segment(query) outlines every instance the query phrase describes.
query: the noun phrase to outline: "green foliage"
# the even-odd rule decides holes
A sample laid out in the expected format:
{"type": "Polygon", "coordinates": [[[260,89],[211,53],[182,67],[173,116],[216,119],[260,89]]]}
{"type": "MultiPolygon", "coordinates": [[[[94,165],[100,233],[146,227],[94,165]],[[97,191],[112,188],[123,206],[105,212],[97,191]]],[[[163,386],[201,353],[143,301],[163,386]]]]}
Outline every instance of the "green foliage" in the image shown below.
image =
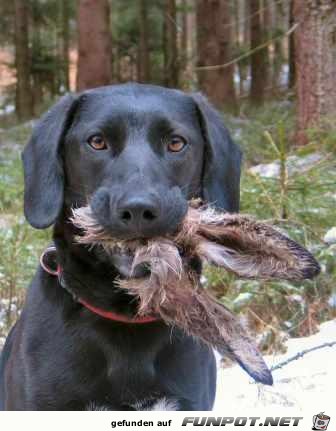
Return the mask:
{"type": "MultiPolygon", "coordinates": [[[[63,94],[66,90],[66,81],[64,67],[64,60],[62,51],[63,37],[63,8],[66,3],[68,13],[69,35],[69,42],[70,46],[74,46],[76,31],[75,23],[76,13],[76,2],[73,0],[29,0],[29,36],[30,62],[29,71],[32,90],[32,96],[34,108],[34,114],[37,115],[41,112],[41,107],[53,96],[63,94]]],[[[3,45],[7,45],[13,47],[14,42],[15,14],[14,2],[1,2],[0,7],[0,23],[1,27],[0,36],[0,41],[3,45]]],[[[15,85],[9,84],[6,88],[2,87],[4,91],[0,98],[2,106],[15,105],[15,96],[16,90],[15,85]]],[[[11,64],[7,65],[16,72],[15,57],[13,54],[11,64]]]]}
{"type": "Polygon", "coordinates": [[[5,327],[0,329],[0,336],[2,331],[6,332],[15,319],[24,299],[25,290],[36,269],[39,254],[43,248],[50,240],[50,231],[37,231],[30,227],[24,219],[22,206],[23,198],[23,175],[21,163],[21,149],[31,132],[31,125],[28,123],[22,126],[18,126],[1,133],[0,140],[6,144],[1,148],[0,163],[0,280],[0,298],[6,298],[8,305],[6,316],[5,327]]]}
{"type": "MultiPolygon", "coordinates": [[[[111,21],[112,35],[114,51],[118,51],[117,58],[136,57],[140,34],[139,33],[139,24],[138,7],[140,2],[137,0],[131,0],[126,2],[123,0],[114,0],[112,7],[112,17],[111,21]]],[[[163,84],[163,26],[164,19],[163,12],[163,2],[150,0],[146,1],[147,17],[150,56],[151,64],[151,82],[158,84],[163,84]]],[[[119,82],[125,80],[120,72],[119,76],[115,76],[119,82]]]]}
{"type": "Polygon", "coordinates": [[[240,107],[240,118],[225,116],[225,120],[228,127],[232,133],[235,140],[242,148],[246,165],[254,165],[260,163],[265,163],[273,161],[275,157],[274,149],[270,144],[268,140],[265,136],[266,131],[273,135],[277,132],[279,123],[283,123],[284,133],[287,137],[294,128],[294,105],[285,99],[284,101],[275,101],[269,102],[263,107],[257,107],[244,104],[240,107]]]}
{"type": "Polygon", "coordinates": [[[319,148],[322,144],[322,146],[335,155],[336,153],[336,119],[333,115],[333,117],[328,117],[324,119],[318,127],[312,128],[308,131],[308,136],[310,143],[310,147],[314,147],[319,148]]]}

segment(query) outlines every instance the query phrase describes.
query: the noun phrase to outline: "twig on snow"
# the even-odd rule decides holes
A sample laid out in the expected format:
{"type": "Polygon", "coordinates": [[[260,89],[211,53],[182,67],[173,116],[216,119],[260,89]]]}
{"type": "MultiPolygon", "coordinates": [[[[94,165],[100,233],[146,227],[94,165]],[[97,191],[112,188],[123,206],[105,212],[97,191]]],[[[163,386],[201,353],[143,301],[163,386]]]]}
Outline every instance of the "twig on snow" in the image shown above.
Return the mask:
{"type": "Polygon", "coordinates": [[[295,355],[275,365],[270,368],[271,372],[280,369],[285,366],[289,364],[289,363],[302,357],[306,354],[326,347],[332,347],[336,345],[336,341],[331,341],[333,342],[327,342],[317,346],[315,346],[311,348],[303,350],[299,352],[295,355]]]}

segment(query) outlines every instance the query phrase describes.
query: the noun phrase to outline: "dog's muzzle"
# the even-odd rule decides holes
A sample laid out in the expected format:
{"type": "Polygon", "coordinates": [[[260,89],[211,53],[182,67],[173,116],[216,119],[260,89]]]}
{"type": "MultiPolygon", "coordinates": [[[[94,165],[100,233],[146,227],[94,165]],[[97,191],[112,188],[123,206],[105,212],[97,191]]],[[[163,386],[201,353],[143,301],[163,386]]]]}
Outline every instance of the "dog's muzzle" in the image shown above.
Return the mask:
{"type": "Polygon", "coordinates": [[[188,205],[186,200],[178,187],[167,189],[157,192],[152,192],[140,191],[124,193],[120,196],[120,192],[104,187],[96,192],[92,197],[90,205],[94,215],[101,225],[115,238],[126,239],[149,238],[167,234],[175,231],[187,212],[188,205]]]}

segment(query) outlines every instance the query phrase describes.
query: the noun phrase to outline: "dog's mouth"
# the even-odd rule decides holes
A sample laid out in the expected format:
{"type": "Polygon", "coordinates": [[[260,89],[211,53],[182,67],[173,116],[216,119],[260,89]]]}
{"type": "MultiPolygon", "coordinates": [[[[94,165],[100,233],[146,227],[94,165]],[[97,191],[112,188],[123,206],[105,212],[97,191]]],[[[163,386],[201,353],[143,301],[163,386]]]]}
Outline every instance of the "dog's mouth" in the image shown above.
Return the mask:
{"type": "Polygon", "coordinates": [[[148,266],[142,264],[133,266],[135,250],[140,246],[142,246],[149,240],[141,237],[137,238],[132,237],[116,238],[100,223],[94,215],[89,205],[72,210],[71,222],[81,231],[75,238],[76,242],[87,246],[95,251],[98,258],[106,259],[115,267],[122,278],[140,278],[148,276],[150,272],[148,266]]]}
{"type": "MultiPolygon", "coordinates": [[[[76,235],[75,240],[79,243],[88,245],[92,247],[96,246],[100,246],[110,253],[124,256],[131,255],[138,247],[147,244],[154,236],[129,235],[125,234],[121,237],[110,232],[109,228],[107,228],[100,223],[94,214],[90,206],[77,208],[72,210],[72,216],[70,219],[74,226],[80,230],[80,234],[76,235]]],[[[175,229],[166,233],[172,235],[174,231],[178,231],[179,225],[177,225],[175,229]]],[[[156,237],[164,237],[164,233],[155,236],[156,237]]]]}
{"type": "Polygon", "coordinates": [[[154,237],[160,237],[173,234],[185,217],[188,210],[188,203],[181,191],[178,187],[160,189],[152,193],[146,190],[138,193],[133,192],[133,194],[120,197],[118,193],[105,187],[100,187],[90,198],[87,207],[79,208],[75,210],[76,224],[80,224],[81,230],[92,237],[97,235],[104,240],[111,238],[116,242],[122,243],[126,241],[150,240],[154,237]]]}
{"type": "Polygon", "coordinates": [[[122,278],[144,278],[149,276],[150,272],[149,266],[145,264],[141,264],[134,267],[133,263],[134,261],[134,253],[128,250],[124,249],[125,250],[119,249],[115,249],[114,253],[108,252],[109,258],[112,264],[117,270],[121,277],[122,278]]]}

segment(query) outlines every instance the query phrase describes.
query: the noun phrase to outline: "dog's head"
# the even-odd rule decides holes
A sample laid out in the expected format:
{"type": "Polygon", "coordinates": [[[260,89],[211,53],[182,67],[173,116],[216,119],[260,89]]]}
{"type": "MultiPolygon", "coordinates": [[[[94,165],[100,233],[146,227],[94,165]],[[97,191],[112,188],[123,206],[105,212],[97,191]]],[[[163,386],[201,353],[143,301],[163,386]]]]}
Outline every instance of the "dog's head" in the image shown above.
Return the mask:
{"type": "Polygon", "coordinates": [[[98,88],[76,95],[67,95],[46,113],[36,127],[23,155],[25,182],[25,216],[35,228],[46,228],[55,222],[64,208],[83,206],[89,202],[96,217],[102,225],[118,238],[141,238],[161,235],[175,229],[187,211],[187,199],[199,196],[218,207],[230,211],[237,211],[239,204],[240,151],[232,141],[219,115],[201,95],[188,95],[180,91],[147,85],[128,84],[98,88]]]}

